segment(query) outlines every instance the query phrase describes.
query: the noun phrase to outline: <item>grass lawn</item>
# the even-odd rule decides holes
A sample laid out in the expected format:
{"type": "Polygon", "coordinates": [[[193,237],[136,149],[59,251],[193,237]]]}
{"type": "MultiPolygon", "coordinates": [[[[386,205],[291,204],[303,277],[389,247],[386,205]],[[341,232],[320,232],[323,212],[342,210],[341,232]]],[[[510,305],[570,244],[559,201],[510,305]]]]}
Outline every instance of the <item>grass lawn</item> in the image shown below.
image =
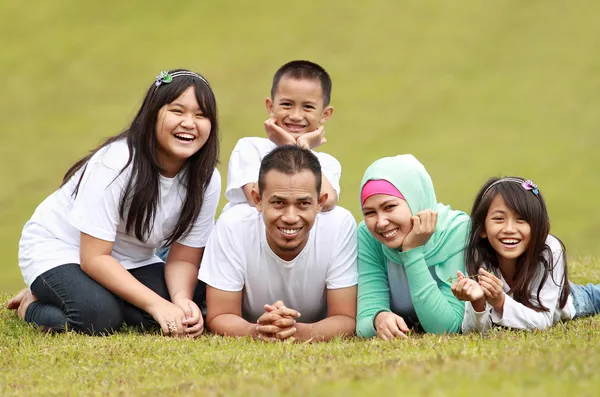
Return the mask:
{"type": "MultiPolygon", "coordinates": [[[[600,213],[597,209],[600,135],[599,2],[428,0],[376,0],[360,2],[306,0],[294,3],[232,0],[167,3],[154,0],[83,2],[73,0],[20,2],[0,0],[0,182],[0,302],[23,286],[16,259],[21,228],[41,201],[57,188],[66,169],[105,137],[119,133],[132,118],[146,89],[161,69],[188,67],[207,76],[218,99],[222,138],[220,173],[225,181],[229,154],[239,137],[263,135],[264,103],[274,70],[291,59],[309,59],[324,65],[332,76],[335,113],[327,125],[328,144],[321,149],[339,159],[343,167],[341,205],[351,210],[359,220],[358,190],[363,171],[375,158],[411,152],[425,164],[434,180],[439,200],[468,212],[479,186],[492,175],[519,175],[535,180],[547,200],[553,231],[568,247],[573,280],[600,282],[600,213]]],[[[198,340],[175,340],[127,331],[103,339],[71,334],[45,335],[23,324],[5,309],[0,310],[0,396],[59,395],[347,395],[598,395],[600,391],[600,316],[562,324],[546,332],[528,333],[497,331],[487,338],[468,336],[417,336],[393,342],[342,340],[326,344],[266,344],[206,336],[198,340]]]]}
{"type": "MultiPolygon", "coordinates": [[[[562,323],[547,331],[530,333],[495,329],[489,336],[469,335],[440,336],[430,335],[413,335],[409,339],[389,342],[353,339],[314,344],[266,343],[245,339],[237,339],[206,335],[196,340],[174,339],[157,335],[145,335],[129,330],[107,337],[92,337],[74,334],[45,334],[23,323],[12,313],[2,307],[0,311],[0,369],[0,396],[70,395],[151,396],[262,396],[267,395],[314,396],[374,396],[387,395],[460,396],[464,395],[509,396],[597,396],[600,388],[600,316],[562,323]]],[[[600,261],[572,262],[572,279],[581,282],[599,279],[600,261]]],[[[3,306],[9,295],[0,294],[3,306]]]]}

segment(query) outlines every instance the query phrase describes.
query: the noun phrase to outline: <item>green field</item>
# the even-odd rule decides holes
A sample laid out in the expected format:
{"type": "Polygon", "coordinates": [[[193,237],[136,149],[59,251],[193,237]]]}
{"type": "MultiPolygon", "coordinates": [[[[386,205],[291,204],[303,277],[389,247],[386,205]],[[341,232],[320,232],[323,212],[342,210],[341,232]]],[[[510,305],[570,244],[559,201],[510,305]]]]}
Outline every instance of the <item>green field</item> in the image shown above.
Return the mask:
{"type": "MultiPolygon", "coordinates": [[[[312,59],[328,69],[334,82],[332,104],[337,109],[327,127],[328,144],[321,149],[339,158],[343,168],[341,201],[359,220],[358,189],[363,171],[375,158],[411,152],[425,164],[433,178],[439,200],[467,212],[480,185],[490,176],[516,174],[536,181],[546,198],[554,233],[564,240],[577,271],[573,272],[576,281],[600,281],[600,213],[593,204],[600,195],[600,161],[594,151],[600,146],[600,58],[598,52],[600,3],[592,1],[383,1],[358,2],[306,0],[302,2],[186,1],[175,3],[136,0],[95,2],[1,0],[0,5],[0,183],[0,251],[0,292],[3,299],[23,286],[17,263],[19,232],[38,204],[57,188],[66,169],[103,138],[120,132],[132,118],[146,89],[160,70],[186,66],[207,76],[218,98],[222,138],[220,169],[225,183],[229,154],[239,137],[263,135],[264,103],[274,70],[291,59],[312,59]]],[[[199,343],[124,334],[102,340],[72,335],[42,336],[19,323],[5,310],[0,315],[0,365],[6,369],[0,379],[0,395],[82,394],[147,395],[182,394],[243,395],[265,393],[300,395],[409,393],[429,395],[515,392],[594,395],[600,387],[596,369],[600,361],[597,319],[576,322],[542,334],[499,333],[490,339],[419,337],[413,341],[389,345],[351,341],[324,346],[263,346],[204,337],[199,343]],[[52,370],[28,369],[40,361],[52,370]],[[248,377],[247,389],[239,384],[248,377]],[[81,392],[68,391],[72,384],[81,392]],[[43,380],[53,387],[45,390],[43,380]]]]}

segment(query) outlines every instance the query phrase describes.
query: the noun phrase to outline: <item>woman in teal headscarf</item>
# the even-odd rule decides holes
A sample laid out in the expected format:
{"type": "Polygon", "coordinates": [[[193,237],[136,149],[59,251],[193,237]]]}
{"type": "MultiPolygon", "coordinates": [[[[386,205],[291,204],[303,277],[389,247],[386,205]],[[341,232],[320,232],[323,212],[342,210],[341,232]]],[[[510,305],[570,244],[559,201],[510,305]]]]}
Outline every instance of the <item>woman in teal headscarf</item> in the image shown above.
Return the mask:
{"type": "Polygon", "coordinates": [[[469,221],[468,215],[437,202],[431,178],[421,163],[412,154],[378,159],[366,171],[361,184],[361,201],[364,220],[358,227],[358,268],[359,272],[357,334],[362,337],[377,336],[384,340],[405,336],[410,328],[431,333],[454,333],[460,331],[464,313],[464,304],[455,297],[450,289],[452,276],[465,269],[464,257],[469,221]]]}

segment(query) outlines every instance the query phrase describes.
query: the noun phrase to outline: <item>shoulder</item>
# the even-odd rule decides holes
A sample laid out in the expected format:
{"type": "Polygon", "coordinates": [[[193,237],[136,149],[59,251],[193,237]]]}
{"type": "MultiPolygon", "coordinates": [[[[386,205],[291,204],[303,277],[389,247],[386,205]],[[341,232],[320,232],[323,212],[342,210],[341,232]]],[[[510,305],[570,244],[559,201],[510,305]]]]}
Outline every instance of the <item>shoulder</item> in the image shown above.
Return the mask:
{"type": "Polygon", "coordinates": [[[129,148],[125,139],[122,139],[112,143],[98,150],[92,157],[89,162],[90,165],[95,164],[100,164],[114,171],[120,172],[127,164],[129,162],[130,156],[129,148]]]}
{"type": "Polygon", "coordinates": [[[565,250],[565,249],[562,243],[558,238],[554,236],[549,234],[547,238],[546,239],[546,244],[549,248],[552,253],[553,259],[556,263],[559,259],[563,254],[565,250]]]}
{"type": "Polygon", "coordinates": [[[253,149],[265,155],[276,147],[276,145],[268,139],[259,137],[244,137],[239,140],[236,144],[234,151],[253,149]]]}
{"type": "Polygon", "coordinates": [[[221,183],[221,177],[220,173],[216,167],[213,172],[210,180],[207,186],[206,191],[208,193],[212,193],[218,191],[220,195],[221,183]]]}
{"type": "Polygon", "coordinates": [[[336,228],[340,226],[351,226],[356,229],[356,222],[352,214],[346,209],[340,206],[337,206],[330,210],[326,212],[322,212],[318,214],[318,223],[319,227],[328,228],[336,228]]]}
{"type": "Polygon", "coordinates": [[[220,216],[217,221],[217,226],[221,228],[236,230],[238,230],[242,233],[248,228],[261,222],[260,213],[256,208],[245,203],[243,204],[239,204],[232,207],[220,216]]]}
{"type": "Polygon", "coordinates": [[[335,164],[340,166],[341,168],[341,165],[337,159],[333,156],[327,153],[323,152],[317,152],[313,151],[313,152],[319,160],[320,164],[335,164]]]}

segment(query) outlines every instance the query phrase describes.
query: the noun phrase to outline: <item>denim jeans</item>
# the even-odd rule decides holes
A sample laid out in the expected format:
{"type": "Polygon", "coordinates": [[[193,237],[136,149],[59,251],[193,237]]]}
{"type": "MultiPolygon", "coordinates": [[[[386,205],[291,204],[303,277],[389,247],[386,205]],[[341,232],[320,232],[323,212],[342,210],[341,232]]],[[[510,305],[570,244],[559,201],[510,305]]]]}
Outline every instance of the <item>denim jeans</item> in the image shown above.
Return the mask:
{"type": "MultiPolygon", "coordinates": [[[[117,330],[124,324],[150,330],[159,327],[151,315],[131,304],[114,295],[83,272],[78,264],[65,264],[52,269],[39,276],[33,283],[30,289],[38,300],[30,304],[25,314],[25,321],[36,324],[47,330],[62,331],[67,329],[90,334],[104,334],[111,333],[117,330]]],[[[129,271],[137,280],[165,299],[170,300],[164,277],[164,263],[160,262],[129,271]]],[[[199,305],[204,304],[205,292],[204,286],[197,286],[193,300],[199,305]]]]}
{"type": "Polygon", "coordinates": [[[570,282],[571,294],[576,312],[575,317],[579,317],[597,314],[600,312],[600,284],[596,285],[592,284],[580,285],[570,282]]]}

